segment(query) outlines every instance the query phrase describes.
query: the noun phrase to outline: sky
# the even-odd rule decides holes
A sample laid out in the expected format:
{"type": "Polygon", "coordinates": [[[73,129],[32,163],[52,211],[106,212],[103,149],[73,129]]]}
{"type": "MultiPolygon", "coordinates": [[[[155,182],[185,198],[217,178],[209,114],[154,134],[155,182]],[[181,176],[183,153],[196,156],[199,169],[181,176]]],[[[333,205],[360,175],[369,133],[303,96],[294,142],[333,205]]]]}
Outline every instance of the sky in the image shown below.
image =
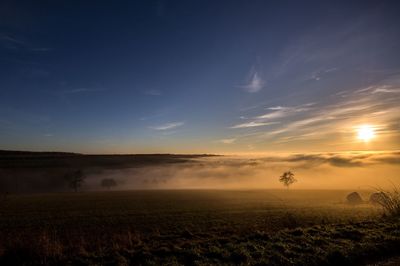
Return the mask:
{"type": "Polygon", "coordinates": [[[0,1],[0,149],[62,151],[90,153],[210,153],[231,154],[244,153],[369,151],[400,150],[400,4],[396,1],[149,1],[0,1]],[[374,137],[367,141],[357,137],[365,124],[373,131],[374,137]]]}

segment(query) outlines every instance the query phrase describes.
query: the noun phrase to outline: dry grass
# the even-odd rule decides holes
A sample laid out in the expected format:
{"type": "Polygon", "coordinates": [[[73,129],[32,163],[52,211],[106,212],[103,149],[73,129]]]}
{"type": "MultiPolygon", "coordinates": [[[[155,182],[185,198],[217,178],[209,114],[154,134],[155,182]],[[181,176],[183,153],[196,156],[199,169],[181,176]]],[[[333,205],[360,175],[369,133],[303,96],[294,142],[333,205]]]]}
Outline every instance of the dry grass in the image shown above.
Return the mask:
{"type": "Polygon", "coordinates": [[[382,206],[385,212],[388,216],[396,217],[400,216],[400,190],[398,186],[394,185],[391,191],[385,190],[381,190],[377,191],[382,195],[377,202],[378,204],[382,206]]]}

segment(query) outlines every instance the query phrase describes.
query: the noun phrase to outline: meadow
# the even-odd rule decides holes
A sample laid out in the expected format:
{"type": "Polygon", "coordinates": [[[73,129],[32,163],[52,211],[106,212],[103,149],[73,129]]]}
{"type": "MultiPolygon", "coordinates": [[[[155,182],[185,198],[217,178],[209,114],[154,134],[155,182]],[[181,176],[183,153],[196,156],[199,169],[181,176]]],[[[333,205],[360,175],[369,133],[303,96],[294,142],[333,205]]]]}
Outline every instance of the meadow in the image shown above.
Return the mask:
{"type": "MultiPolygon", "coordinates": [[[[400,242],[400,221],[395,218],[383,217],[382,208],[370,204],[350,205],[345,203],[345,197],[351,191],[339,190],[150,190],[11,195],[0,202],[0,265],[208,265],[212,264],[275,265],[361,265],[398,254],[400,242]]],[[[371,191],[359,191],[366,200],[371,191]]]]}

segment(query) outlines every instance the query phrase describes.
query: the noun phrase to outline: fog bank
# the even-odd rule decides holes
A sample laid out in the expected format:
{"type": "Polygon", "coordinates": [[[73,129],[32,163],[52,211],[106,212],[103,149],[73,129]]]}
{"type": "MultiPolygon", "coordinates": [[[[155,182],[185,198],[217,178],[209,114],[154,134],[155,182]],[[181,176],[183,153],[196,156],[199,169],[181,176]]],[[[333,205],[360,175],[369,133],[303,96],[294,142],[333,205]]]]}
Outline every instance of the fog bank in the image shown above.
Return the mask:
{"type": "Polygon", "coordinates": [[[278,179],[282,172],[289,170],[295,173],[295,178],[299,181],[292,185],[291,189],[360,189],[391,186],[391,183],[400,183],[400,151],[392,152],[358,152],[303,154],[291,154],[271,156],[225,156],[201,158],[197,158],[188,162],[166,165],[155,165],[142,167],[122,169],[104,170],[100,172],[89,174],[85,185],[87,189],[94,190],[101,189],[100,180],[106,178],[111,178],[117,181],[118,186],[113,189],[123,190],[132,189],[256,189],[283,188],[278,179]]]}

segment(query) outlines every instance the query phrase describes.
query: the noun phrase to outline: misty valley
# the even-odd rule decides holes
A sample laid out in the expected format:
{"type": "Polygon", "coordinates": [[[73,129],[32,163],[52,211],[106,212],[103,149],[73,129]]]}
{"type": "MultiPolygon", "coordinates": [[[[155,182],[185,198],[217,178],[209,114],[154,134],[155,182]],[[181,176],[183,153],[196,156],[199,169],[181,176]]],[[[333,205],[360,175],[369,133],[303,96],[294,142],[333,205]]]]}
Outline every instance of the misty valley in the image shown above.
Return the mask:
{"type": "Polygon", "coordinates": [[[0,157],[2,197],[0,203],[0,264],[5,265],[72,265],[205,265],[216,264],[269,265],[363,265],[396,257],[400,241],[400,223],[396,213],[392,214],[379,201],[371,203],[371,196],[378,191],[377,180],[372,177],[385,166],[388,176],[399,171],[398,152],[316,154],[312,155],[290,154],[267,156],[161,155],[91,155],[60,153],[2,152],[0,157]],[[296,182],[285,188],[278,176],[287,168],[293,169],[296,182]],[[350,182],[345,173],[349,169],[363,173],[363,181],[370,180],[371,184],[350,182]],[[69,179],[75,175],[80,182],[78,187],[71,186],[69,179]],[[328,183],[332,188],[328,190],[323,188],[328,183]],[[343,175],[338,182],[337,174],[343,175]]]}
{"type": "Polygon", "coordinates": [[[148,266],[231,266],[400,266],[400,0],[124,0],[112,1],[52,0],[0,0],[0,266],[148,266]]]}

